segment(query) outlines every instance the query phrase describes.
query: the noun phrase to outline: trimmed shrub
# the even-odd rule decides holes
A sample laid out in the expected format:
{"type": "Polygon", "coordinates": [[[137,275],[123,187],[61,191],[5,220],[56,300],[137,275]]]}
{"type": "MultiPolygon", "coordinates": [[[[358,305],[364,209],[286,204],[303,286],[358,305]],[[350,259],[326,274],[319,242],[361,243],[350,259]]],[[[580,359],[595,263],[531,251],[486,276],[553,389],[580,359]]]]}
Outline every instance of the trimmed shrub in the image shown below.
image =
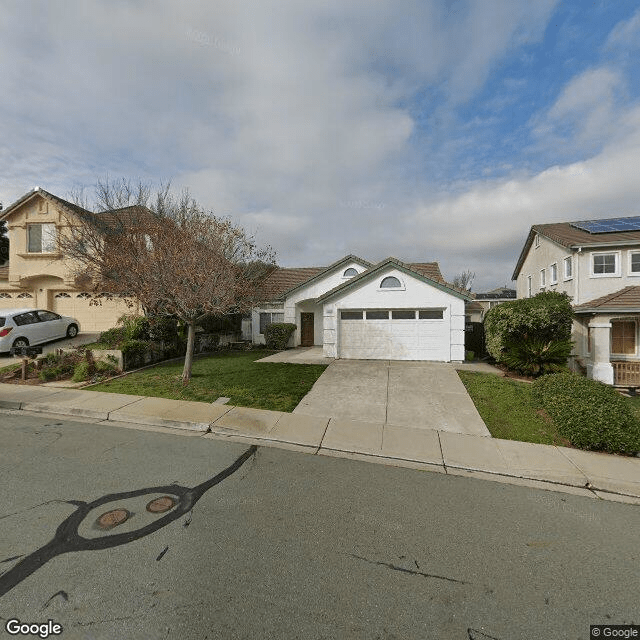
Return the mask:
{"type": "Polygon", "coordinates": [[[491,308],[485,316],[484,325],[487,351],[496,361],[501,362],[509,343],[529,338],[548,342],[570,340],[572,324],[574,315],[569,297],[564,293],[550,291],[540,293],[533,297],[506,302],[491,308]]]}
{"type": "Polygon", "coordinates": [[[149,340],[150,320],[145,316],[140,316],[129,314],[125,314],[118,319],[118,324],[122,326],[124,330],[124,336],[126,340],[149,340]]]}
{"type": "Polygon", "coordinates": [[[98,342],[101,344],[105,344],[111,348],[115,348],[122,342],[126,339],[124,327],[114,327],[101,333],[98,342]]]}
{"type": "Polygon", "coordinates": [[[500,361],[510,369],[525,375],[535,377],[549,373],[554,373],[566,370],[566,363],[574,344],[569,340],[548,340],[533,336],[525,336],[518,339],[508,338],[500,361]]]}
{"type": "Polygon", "coordinates": [[[285,350],[292,335],[296,329],[296,325],[291,323],[272,323],[265,328],[264,335],[267,348],[271,349],[280,350],[285,350]]]}
{"type": "Polygon", "coordinates": [[[534,398],[553,420],[560,434],[568,439],[573,445],[582,449],[602,451],[613,453],[636,454],[640,449],[640,422],[634,414],[628,402],[614,389],[602,383],[586,378],[574,373],[559,373],[540,377],[532,385],[534,398]]]}
{"type": "Polygon", "coordinates": [[[175,343],[178,339],[178,320],[174,316],[160,315],[150,315],[148,318],[148,331],[149,339],[156,342],[169,343],[175,343]]]}

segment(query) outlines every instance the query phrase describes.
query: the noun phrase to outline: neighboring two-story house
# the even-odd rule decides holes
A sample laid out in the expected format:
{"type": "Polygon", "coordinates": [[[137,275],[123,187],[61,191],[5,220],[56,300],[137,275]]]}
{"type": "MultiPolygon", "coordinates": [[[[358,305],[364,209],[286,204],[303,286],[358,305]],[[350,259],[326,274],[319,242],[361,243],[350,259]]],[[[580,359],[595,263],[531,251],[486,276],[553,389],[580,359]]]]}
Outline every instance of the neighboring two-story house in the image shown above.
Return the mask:
{"type": "Polygon", "coordinates": [[[534,225],[530,231],[513,273],[518,298],[530,297],[542,291],[554,291],[565,292],[570,296],[576,315],[573,328],[574,352],[572,363],[575,368],[585,368],[588,376],[606,383],[624,386],[640,386],[640,216],[599,220],[534,225]]]}
{"type": "Polygon", "coordinates": [[[36,188],[0,212],[0,219],[7,222],[9,242],[9,264],[0,268],[0,309],[28,307],[46,309],[65,315],[73,316],[79,320],[82,331],[102,331],[114,326],[122,314],[140,312],[137,307],[129,308],[124,300],[115,296],[105,295],[97,299],[79,287],[73,276],[70,262],[59,250],[58,240],[61,234],[66,233],[75,216],[89,212],[40,188],[36,188]]]}

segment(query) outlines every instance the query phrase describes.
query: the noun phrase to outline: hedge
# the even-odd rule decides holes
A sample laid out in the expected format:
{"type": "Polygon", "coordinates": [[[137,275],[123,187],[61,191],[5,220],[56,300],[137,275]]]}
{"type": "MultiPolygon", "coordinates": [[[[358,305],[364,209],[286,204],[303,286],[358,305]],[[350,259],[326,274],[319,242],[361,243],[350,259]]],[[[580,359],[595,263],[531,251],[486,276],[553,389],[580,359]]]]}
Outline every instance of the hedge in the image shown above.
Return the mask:
{"type": "Polygon", "coordinates": [[[574,373],[558,373],[540,377],[532,384],[534,398],[553,420],[560,434],[578,448],[613,453],[636,454],[640,449],[640,423],[628,402],[614,388],[574,373]]]}
{"type": "Polygon", "coordinates": [[[500,363],[509,341],[531,338],[548,342],[570,340],[572,324],[574,315],[569,297],[564,293],[550,291],[540,293],[533,297],[506,302],[495,306],[487,312],[484,322],[487,352],[500,363]]]}
{"type": "Polygon", "coordinates": [[[288,343],[292,335],[296,329],[296,325],[291,323],[272,323],[265,328],[264,333],[265,341],[266,345],[269,349],[282,350],[286,349],[288,343]]]}

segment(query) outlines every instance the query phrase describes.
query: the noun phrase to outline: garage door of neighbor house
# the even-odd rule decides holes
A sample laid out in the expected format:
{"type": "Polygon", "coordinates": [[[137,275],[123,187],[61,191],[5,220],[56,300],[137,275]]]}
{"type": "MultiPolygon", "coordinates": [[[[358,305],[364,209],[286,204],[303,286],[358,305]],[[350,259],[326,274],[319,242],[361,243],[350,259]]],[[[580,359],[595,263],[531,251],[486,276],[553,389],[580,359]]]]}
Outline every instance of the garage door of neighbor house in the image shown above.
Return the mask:
{"type": "Polygon", "coordinates": [[[382,359],[450,361],[450,329],[446,311],[442,309],[389,309],[383,310],[364,309],[360,310],[339,310],[339,357],[347,359],[382,359]]]}
{"type": "Polygon", "coordinates": [[[53,311],[60,314],[75,317],[80,323],[82,331],[103,331],[115,326],[119,317],[126,313],[134,313],[136,310],[129,310],[124,302],[118,298],[102,298],[102,305],[90,305],[91,297],[88,293],[80,293],[72,291],[53,291],[53,311]]]}
{"type": "Polygon", "coordinates": [[[28,291],[18,292],[14,291],[8,292],[0,292],[0,309],[21,308],[33,308],[35,305],[35,298],[33,292],[28,291]]]}

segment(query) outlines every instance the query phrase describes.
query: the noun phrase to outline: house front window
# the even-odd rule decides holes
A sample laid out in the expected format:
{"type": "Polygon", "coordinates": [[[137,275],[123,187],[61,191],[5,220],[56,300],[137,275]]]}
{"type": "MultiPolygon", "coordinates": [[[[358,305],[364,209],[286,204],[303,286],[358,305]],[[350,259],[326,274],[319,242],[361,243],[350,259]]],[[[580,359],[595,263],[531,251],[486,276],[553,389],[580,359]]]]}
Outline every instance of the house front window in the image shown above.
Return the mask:
{"type": "Polygon", "coordinates": [[[51,253],[56,252],[57,248],[56,243],[56,225],[52,223],[44,224],[32,224],[28,225],[28,253],[51,253]]]}
{"type": "Polygon", "coordinates": [[[624,321],[611,321],[611,353],[619,355],[636,355],[636,322],[633,320],[626,320],[624,321]]]}
{"type": "Polygon", "coordinates": [[[567,280],[572,278],[572,257],[570,256],[565,258],[563,262],[564,266],[564,279],[567,280]]]}
{"type": "Polygon", "coordinates": [[[546,285],[546,271],[545,269],[541,269],[540,274],[540,289],[543,291],[546,285]]]}
{"type": "Polygon", "coordinates": [[[532,297],[532,276],[528,276],[527,279],[527,295],[528,297],[532,297]]]}
{"type": "Polygon", "coordinates": [[[261,311],[259,319],[259,333],[264,334],[266,327],[274,323],[280,323],[284,321],[284,313],[262,312],[261,311]]]}
{"type": "Polygon", "coordinates": [[[550,266],[550,284],[557,284],[557,264],[555,263],[550,266]]]}
{"type": "Polygon", "coordinates": [[[640,252],[630,252],[630,258],[629,275],[640,275],[640,252]]]}
{"type": "Polygon", "coordinates": [[[618,253],[594,253],[592,257],[592,276],[614,276],[619,275],[619,257],[618,253]]]}

